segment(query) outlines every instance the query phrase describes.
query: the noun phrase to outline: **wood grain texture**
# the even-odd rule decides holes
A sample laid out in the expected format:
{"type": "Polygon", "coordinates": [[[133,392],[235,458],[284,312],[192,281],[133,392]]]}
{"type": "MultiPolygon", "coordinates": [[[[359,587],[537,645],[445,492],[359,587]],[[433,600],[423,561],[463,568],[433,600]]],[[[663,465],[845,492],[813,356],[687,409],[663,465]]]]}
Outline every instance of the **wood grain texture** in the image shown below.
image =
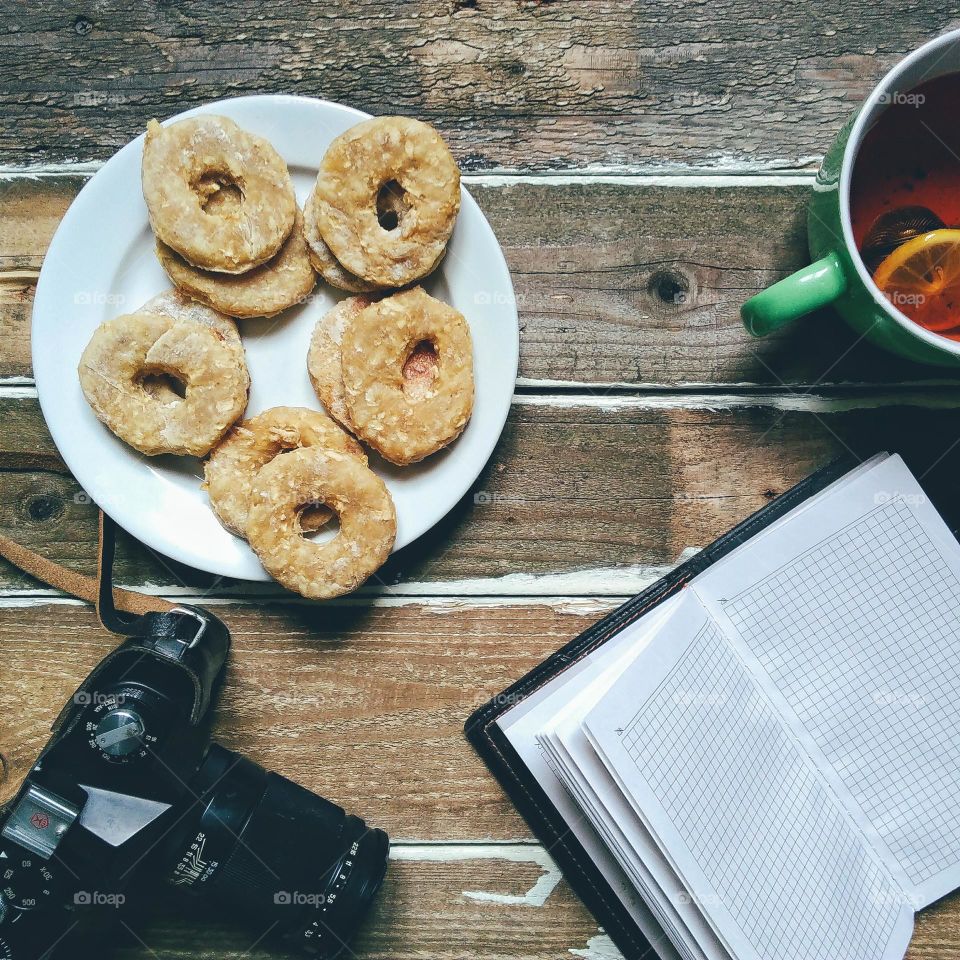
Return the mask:
{"type": "MultiPolygon", "coordinates": [[[[631,183],[534,181],[471,187],[503,246],[513,275],[522,328],[521,377],[532,384],[630,385],[679,386],[692,384],[819,385],[941,380],[956,375],[937,368],[913,366],[863,343],[833,314],[825,311],[759,342],[744,333],[737,311],[748,296],[808,262],[804,213],[808,186],[739,186],[678,188],[631,183]]],[[[0,378],[30,376],[29,326],[35,277],[57,223],[84,181],[81,177],[0,180],[0,378]]],[[[119,292],[82,290],[76,296],[104,296],[119,292]]],[[[104,316],[120,310],[106,306],[104,316]]]]}
{"type": "Polygon", "coordinates": [[[268,9],[242,1],[134,4],[108,0],[75,9],[50,0],[27,4],[6,0],[0,90],[0,160],[9,164],[104,158],[142,130],[147,121],[225,96],[276,91],[326,97],[375,113],[406,113],[437,124],[465,169],[581,167],[586,164],[648,168],[739,165],[795,167],[818,155],[882,73],[903,55],[956,21],[955,10],[931,0],[897,0],[859,7],[856,16],[817,4],[721,0],[708,6],[685,0],[648,4],[608,0],[420,0],[386,8],[373,0],[348,4],[296,0],[268,9]]]}
{"type": "MultiPolygon", "coordinates": [[[[712,396],[671,398],[521,397],[515,403],[494,456],[468,494],[434,530],[392,558],[369,587],[374,591],[538,592],[536,577],[547,578],[547,591],[558,592],[549,577],[589,570],[588,586],[570,587],[575,592],[617,593],[605,583],[631,571],[640,575],[674,564],[685,551],[701,547],[834,456],[849,450],[863,456],[885,448],[909,454],[926,487],[950,514],[958,508],[950,492],[960,471],[957,423],[960,391],[946,389],[936,394],[828,398],[798,395],[746,398],[712,396]]],[[[0,531],[62,562],[92,573],[97,511],[73,480],[43,468],[0,472],[0,531]]],[[[35,400],[0,398],[0,469],[5,465],[4,452],[42,468],[59,464],[35,400]]],[[[221,592],[231,587],[147,552],[124,537],[118,565],[119,582],[165,589],[189,586],[221,592]]],[[[5,564],[0,567],[0,589],[29,589],[31,582],[5,564]]]]}
{"type": "MultiPolygon", "coordinates": [[[[955,529],[960,522],[955,493],[960,460],[960,388],[955,374],[911,366],[866,347],[826,312],[758,343],[744,336],[736,313],[744,298],[807,262],[804,220],[807,186],[561,178],[490,178],[471,187],[504,247],[514,277],[523,331],[521,374],[525,387],[574,390],[575,396],[520,396],[492,462],[460,505],[433,532],[389,562],[369,596],[324,605],[256,600],[256,590],[199,575],[122,538],[118,577],[157,590],[249,595],[216,604],[233,631],[235,647],[215,725],[220,741],[330,797],[403,840],[354,956],[398,960],[614,959],[617,953],[535,844],[522,820],[464,741],[460,726],[471,710],[615,605],[613,600],[509,601],[500,595],[543,592],[608,593],[657,575],[841,451],[902,450],[955,529]],[[474,599],[400,599],[393,591],[474,595],[474,599]],[[755,391],[754,396],[720,396],[715,386],[755,391]]],[[[809,170],[879,76],[903,54],[958,20],[949,5],[903,0],[833,10],[812,3],[570,0],[412,0],[400,5],[294,0],[270,7],[241,0],[128,3],[98,0],[84,7],[0,0],[5,29],[0,36],[0,166],[105,160],[147,122],[219,97],[273,91],[329,97],[375,113],[404,112],[436,123],[466,172],[649,172],[809,170]]],[[[111,644],[86,606],[29,597],[38,585],[0,563],[0,684],[9,706],[0,716],[0,800],[12,790],[44,741],[55,710],[111,644]]],[[[0,390],[0,532],[92,573],[96,511],[58,459],[33,397],[0,390]]],[[[29,318],[37,272],[51,235],[84,178],[15,176],[0,182],[0,379],[30,379],[29,318]]],[[[156,916],[128,918],[128,932],[104,958],[230,960],[282,956],[255,941],[262,930],[239,930],[166,896],[156,916]]],[[[960,904],[954,895],[919,916],[909,958],[952,960],[960,953],[960,904]]]]}
{"type": "MultiPolygon", "coordinates": [[[[475,841],[524,839],[529,831],[462,735],[468,715],[600,617],[543,605],[346,603],[319,608],[300,604],[219,604],[212,609],[227,622],[234,638],[225,686],[217,708],[214,737],[220,742],[330,798],[387,830],[394,839],[475,841]]],[[[6,779],[0,789],[0,800],[12,794],[45,742],[54,717],[92,668],[117,642],[101,628],[91,607],[68,604],[0,607],[0,688],[17,709],[5,711],[0,720],[0,747],[6,779]]]]}
{"type": "MultiPolygon", "coordinates": [[[[216,608],[233,630],[235,647],[213,734],[224,743],[332,798],[400,837],[458,841],[524,837],[527,829],[461,735],[460,724],[479,699],[493,693],[601,614],[571,613],[544,606],[457,605],[446,608],[413,604],[373,607],[342,605],[317,614],[301,607],[229,605],[216,608]]],[[[396,850],[386,886],[356,947],[357,957],[552,958],[585,948],[601,932],[563,882],[543,878],[553,870],[536,846],[440,846],[396,850]]],[[[0,685],[15,709],[4,713],[0,733],[8,791],[44,741],[55,710],[111,644],[87,607],[54,604],[0,609],[0,685]]],[[[167,896],[150,917],[126,916],[130,941],[105,956],[133,960],[152,956],[231,960],[243,957],[262,931],[228,927],[207,909],[186,908],[167,896]]],[[[949,960],[960,947],[960,910],[953,896],[921,914],[909,956],[915,960],[949,960]]],[[[280,956],[261,944],[249,956],[280,956]]]]}
{"type": "MultiPolygon", "coordinates": [[[[586,951],[591,940],[605,946],[604,960],[612,960],[617,954],[565,882],[559,881],[542,905],[523,903],[523,898],[545,874],[537,862],[515,862],[486,855],[487,851],[477,850],[475,856],[451,861],[392,861],[382,893],[348,956],[373,960],[476,960],[555,960],[572,957],[570,951],[586,951]]],[[[158,915],[132,923],[127,945],[103,956],[105,960],[143,960],[160,957],[164,960],[257,960],[289,958],[291,954],[275,953],[263,944],[250,948],[265,926],[235,929],[198,908],[186,908],[171,898],[163,898],[158,915]]]]}
{"type": "MultiPolygon", "coordinates": [[[[515,848],[502,848],[502,859],[494,848],[458,849],[453,860],[440,859],[447,851],[437,851],[437,859],[392,861],[384,888],[351,951],[356,960],[476,960],[556,960],[573,956],[594,960],[615,960],[619,954],[563,880],[558,882],[541,906],[522,901],[545,875],[536,847],[530,851],[528,860],[512,861],[515,848]]],[[[120,945],[111,952],[97,952],[106,960],[239,960],[290,957],[260,945],[250,948],[262,928],[241,929],[228,925],[205,907],[185,906],[171,895],[163,895],[150,912],[127,920],[128,932],[119,931],[120,945]]],[[[919,914],[906,960],[954,960],[960,947],[960,902],[955,894],[919,914]]]]}

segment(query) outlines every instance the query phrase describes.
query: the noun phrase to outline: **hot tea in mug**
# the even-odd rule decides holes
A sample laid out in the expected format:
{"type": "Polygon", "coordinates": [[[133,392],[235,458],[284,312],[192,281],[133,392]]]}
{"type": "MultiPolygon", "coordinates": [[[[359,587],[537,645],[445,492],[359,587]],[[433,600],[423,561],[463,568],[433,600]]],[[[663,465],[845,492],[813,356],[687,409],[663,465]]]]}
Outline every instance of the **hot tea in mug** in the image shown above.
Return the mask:
{"type": "MultiPolygon", "coordinates": [[[[740,309],[744,324],[753,336],[766,336],[793,321],[829,305],[858,334],[856,342],[867,341],[910,360],[960,368],[960,126],[954,118],[960,87],[960,30],[953,30],[913,51],[883,77],[854,117],[839,131],[821,163],[809,200],[807,234],[812,262],[750,298],[740,309]]],[[[829,329],[828,323],[809,328],[814,337],[829,329]]],[[[837,342],[840,356],[851,347],[837,342]]]]}
{"type": "Polygon", "coordinates": [[[951,73],[931,79],[906,92],[892,91],[887,94],[887,106],[866,135],[853,170],[850,200],[851,221],[857,248],[876,285],[893,306],[924,328],[955,340],[960,340],[960,128],[953,113],[960,98],[960,73],[951,73]]]}

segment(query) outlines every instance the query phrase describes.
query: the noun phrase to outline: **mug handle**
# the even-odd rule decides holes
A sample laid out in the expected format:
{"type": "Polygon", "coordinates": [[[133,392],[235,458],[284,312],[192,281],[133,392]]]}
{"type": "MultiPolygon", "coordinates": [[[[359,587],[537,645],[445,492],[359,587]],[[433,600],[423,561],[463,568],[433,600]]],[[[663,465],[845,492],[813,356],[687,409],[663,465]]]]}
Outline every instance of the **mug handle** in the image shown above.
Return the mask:
{"type": "Polygon", "coordinates": [[[748,332],[755,337],[761,337],[792,321],[834,301],[846,291],[847,279],[836,252],[831,252],[821,259],[778,282],[745,302],[741,308],[741,318],[748,332]]]}

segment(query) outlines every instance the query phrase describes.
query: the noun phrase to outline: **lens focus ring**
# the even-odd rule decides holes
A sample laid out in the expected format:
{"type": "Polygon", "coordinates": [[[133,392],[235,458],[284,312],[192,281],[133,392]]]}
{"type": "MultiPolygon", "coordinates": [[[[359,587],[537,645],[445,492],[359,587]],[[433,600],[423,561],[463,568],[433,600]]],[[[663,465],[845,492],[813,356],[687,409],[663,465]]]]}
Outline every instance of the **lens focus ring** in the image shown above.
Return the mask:
{"type": "Polygon", "coordinates": [[[339,953],[354,931],[384,879],[390,842],[382,831],[368,829],[361,819],[346,815],[341,808],[282,777],[215,745],[195,778],[194,789],[200,796],[195,815],[186,814],[170,879],[183,889],[209,893],[227,907],[304,954],[329,958],[339,953]]]}

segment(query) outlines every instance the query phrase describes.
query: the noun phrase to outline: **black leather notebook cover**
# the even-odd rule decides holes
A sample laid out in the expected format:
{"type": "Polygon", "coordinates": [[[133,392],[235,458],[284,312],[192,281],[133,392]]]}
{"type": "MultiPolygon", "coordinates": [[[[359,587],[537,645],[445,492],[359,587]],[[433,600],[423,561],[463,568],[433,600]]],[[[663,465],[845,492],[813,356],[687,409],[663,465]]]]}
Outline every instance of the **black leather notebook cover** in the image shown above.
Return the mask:
{"type": "Polygon", "coordinates": [[[655,952],[611,887],[496,724],[497,718],[677,591],[706,568],[790,510],[852,469],[859,462],[851,456],[833,461],[746,519],[682,565],[588,629],[476,712],[467,721],[464,733],[514,802],[532,830],[562,870],[569,883],[628,960],[654,956],[655,952]]]}

